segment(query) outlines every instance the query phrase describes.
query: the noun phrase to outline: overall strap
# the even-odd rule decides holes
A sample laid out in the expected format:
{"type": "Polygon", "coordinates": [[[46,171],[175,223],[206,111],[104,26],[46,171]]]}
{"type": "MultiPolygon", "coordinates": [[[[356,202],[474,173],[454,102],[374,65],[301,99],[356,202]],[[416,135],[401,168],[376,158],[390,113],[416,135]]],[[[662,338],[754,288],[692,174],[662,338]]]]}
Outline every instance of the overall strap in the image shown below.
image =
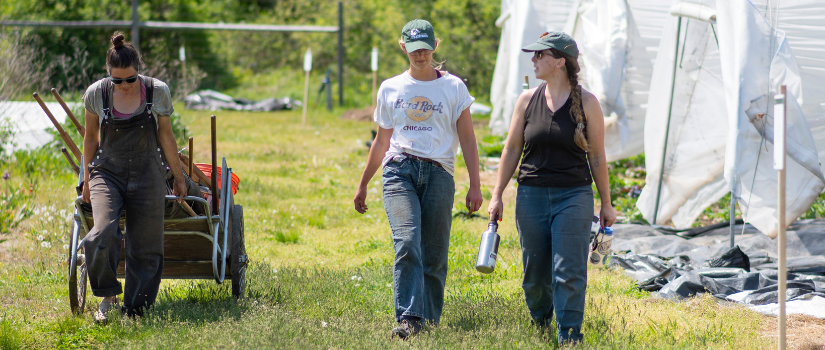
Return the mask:
{"type": "Polygon", "coordinates": [[[152,116],[153,99],[154,79],[150,77],[145,77],[143,83],[146,88],[146,111],[152,116]]]}
{"type": "Polygon", "coordinates": [[[101,84],[102,92],[102,98],[103,116],[99,116],[105,119],[111,117],[112,105],[109,104],[112,99],[110,95],[113,89],[113,84],[109,78],[105,78],[101,84]]]}

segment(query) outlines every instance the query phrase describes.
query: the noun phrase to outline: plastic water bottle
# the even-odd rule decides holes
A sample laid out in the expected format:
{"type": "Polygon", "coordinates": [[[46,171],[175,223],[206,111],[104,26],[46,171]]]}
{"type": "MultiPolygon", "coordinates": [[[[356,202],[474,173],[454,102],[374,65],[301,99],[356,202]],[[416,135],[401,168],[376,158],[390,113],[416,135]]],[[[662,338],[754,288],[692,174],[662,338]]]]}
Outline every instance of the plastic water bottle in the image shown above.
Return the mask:
{"type": "Polygon", "coordinates": [[[497,257],[500,240],[500,237],[497,233],[498,226],[496,220],[498,219],[494,216],[488,226],[488,228],[482,235],[477,258],[476,267],[477,271],[488,274],[494,272],[497,257]]]}
{"type": "Polygon", "coordinates": [[[591,244],[589,252],[589,258],[588,260],[591,264],[596,265],[603,266],[607,257],[610,252],[610,248],[612,244],[613,236],[613,229],[610,227],[605,227],[599,229],[591,244]]]}

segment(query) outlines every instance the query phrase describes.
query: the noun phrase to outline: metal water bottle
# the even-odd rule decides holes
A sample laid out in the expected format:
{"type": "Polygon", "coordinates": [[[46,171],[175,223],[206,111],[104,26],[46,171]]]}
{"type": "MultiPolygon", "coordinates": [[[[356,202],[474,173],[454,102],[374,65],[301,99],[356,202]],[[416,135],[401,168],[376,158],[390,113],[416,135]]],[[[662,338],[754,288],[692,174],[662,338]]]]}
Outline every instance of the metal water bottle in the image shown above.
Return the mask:
{"type": "Polygon", "coordinates": [[[500,240],[500,237],[497,233],[498,224],[497,223],[497,217],[494,216],[488,226],[488,228],[482,235],[476,264],[476,268],[479,272],[486,273],[491,273],[494,271],[497,257],[500,240]]]}
{"type": "Polygon", "coordinates": [[[605,258],[609,253],[613,238],[613,229],[610,227],[605,227],[599,229],[590,246],[589,253],[589,257],[588,261],[592,264],[597,265],[603,265],[605,258]]]}

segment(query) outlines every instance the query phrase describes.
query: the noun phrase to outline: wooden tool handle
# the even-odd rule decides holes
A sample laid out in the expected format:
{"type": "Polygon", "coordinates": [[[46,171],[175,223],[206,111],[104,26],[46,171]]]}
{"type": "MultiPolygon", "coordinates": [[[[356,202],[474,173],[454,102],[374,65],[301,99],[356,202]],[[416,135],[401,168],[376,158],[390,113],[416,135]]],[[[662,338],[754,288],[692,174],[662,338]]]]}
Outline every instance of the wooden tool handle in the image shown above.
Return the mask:
{"type": "Polygon", "coordinates": [[[70,164],[73,171],[74,171],[75,175],[79,175],[80,170],[78,166],[69,154],[65,147],[62,147],[61,150],[64,156],[70,164]]]}
{"type": "Polygon", "coordinates": [[[197,217],[198,216],[185,200],[180,202],[181,205],[188,214],[193,217],[197,217]]]}
{"type": "Polygon", "coordinates": [[[193,137],[189,137],[189,164],[189,172],[190,174],[194,172],[194,160],[193,141],[193,137]]]}
{"type": "Polygon", "coordinates": [[[59,134],[69,149],[79,162],[81,155],[80,151],[73,141],[57,121],[53,115],[45,104],[39,96],[40,95],[36,92],[32,95],[40,105],[58,131],[59,134]]]}
{"type": "Polygon", "coordinates": [[[212,209],[212,213],[218,213],[219,207],[217,198],[221,197],[220,196],[217,190],[218,187],[217,182],[217,160],[216,137],[216,116],[212,114],[211,119],[211,138],[212,160],[211,182],[212,184],[212,203],[213,207],[212,209]]]}
{"type": "Polygon", "coordinates": [[[55,97],[69,117],[81,136],[85,136],[85,126],[81,125],[65,102],[55,88],[51,88],[51,92],[55,97]]]}

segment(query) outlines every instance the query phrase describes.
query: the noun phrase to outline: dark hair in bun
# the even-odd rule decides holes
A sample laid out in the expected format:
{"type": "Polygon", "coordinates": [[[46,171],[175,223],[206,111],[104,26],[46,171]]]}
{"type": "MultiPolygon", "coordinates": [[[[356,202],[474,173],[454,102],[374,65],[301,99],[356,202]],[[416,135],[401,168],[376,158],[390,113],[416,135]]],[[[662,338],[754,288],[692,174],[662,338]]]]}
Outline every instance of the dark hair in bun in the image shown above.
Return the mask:
{"type": "Polygon", "coordinates": [[[129,42],[125,41],[125,35],[120,31],[115,31],[110,41],[112,45],[107,52],[107,69],[110,70],[113,68],[124,68],[133,67],[134,69],[139,71],[143,65],[142,58],[138,50],[129,42]]]}

